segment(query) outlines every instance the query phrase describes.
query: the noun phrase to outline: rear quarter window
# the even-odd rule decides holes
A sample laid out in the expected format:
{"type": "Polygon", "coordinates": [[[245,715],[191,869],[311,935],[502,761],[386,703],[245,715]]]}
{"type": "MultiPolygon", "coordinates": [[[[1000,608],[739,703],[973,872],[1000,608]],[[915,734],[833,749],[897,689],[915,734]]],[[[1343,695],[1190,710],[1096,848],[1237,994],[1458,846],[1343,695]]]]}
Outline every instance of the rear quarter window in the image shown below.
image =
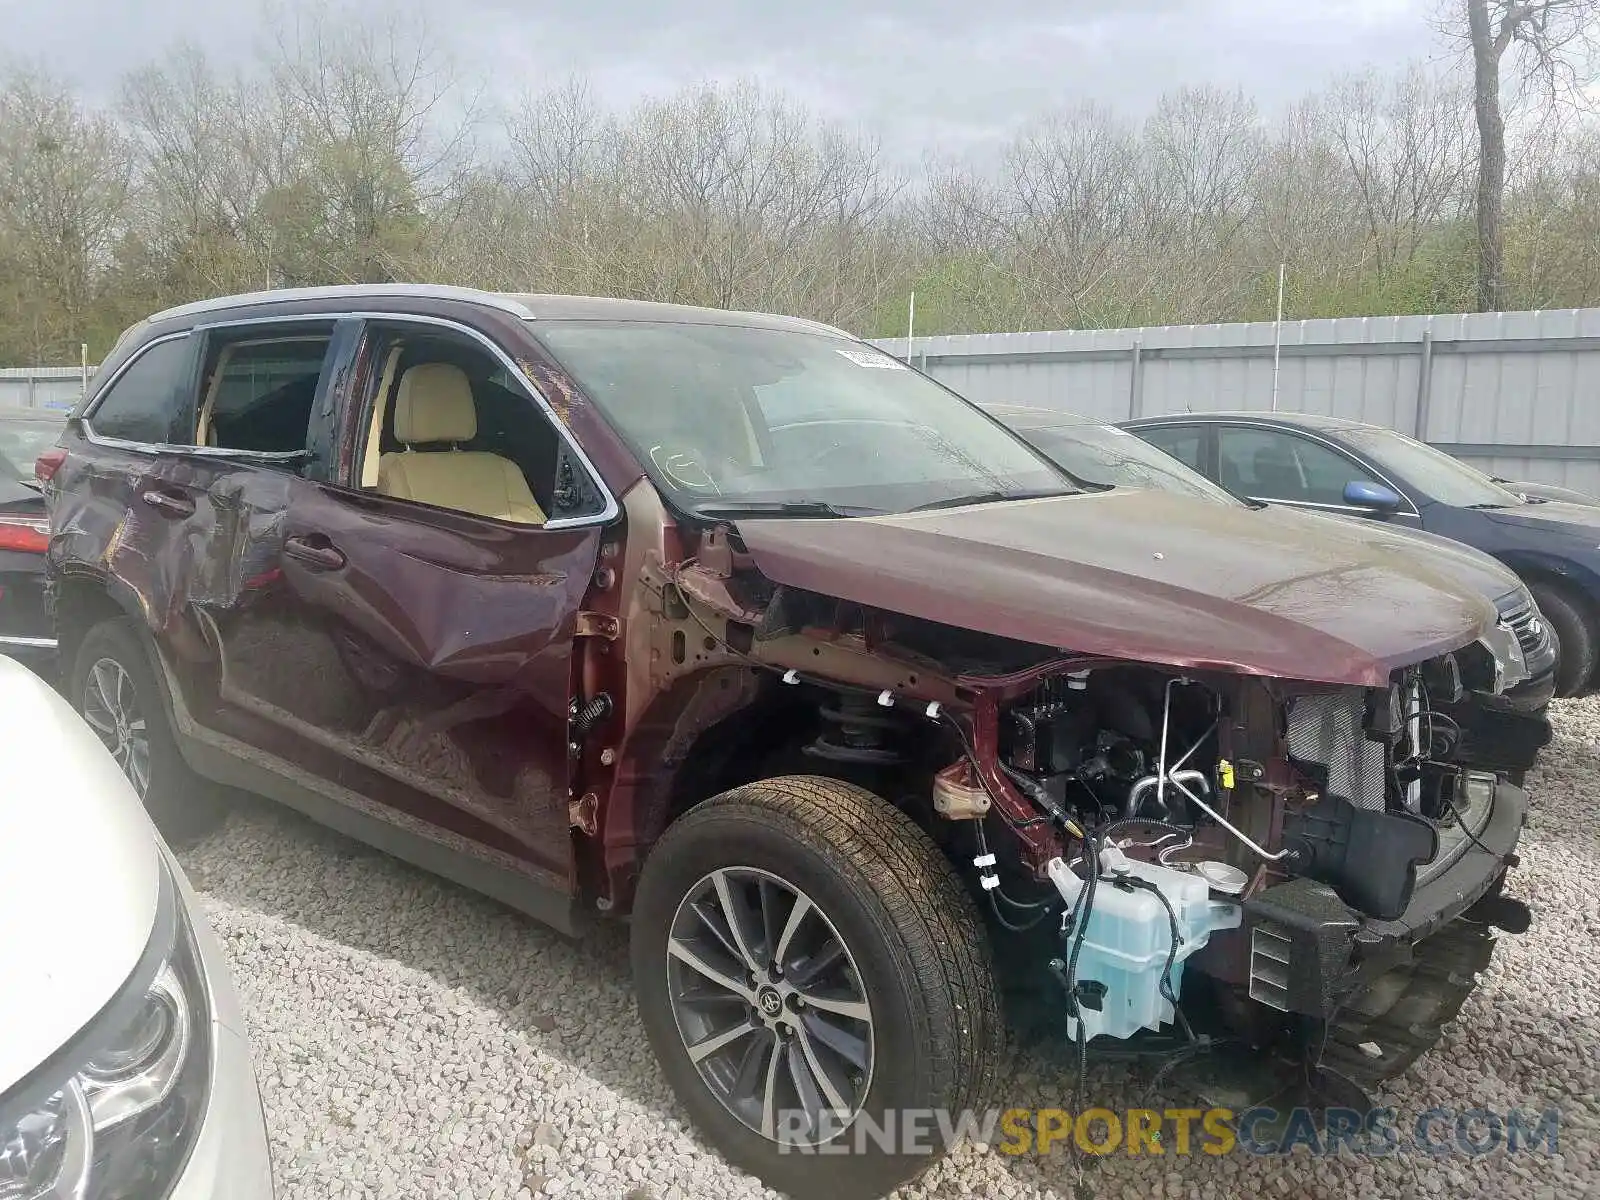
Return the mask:
{"type": "Polygon", "coordinates": [[[141,352],[110,386],[88,415],[88,424],[97,436],[154,444],[185,444],[189,442],[190,387],[193,373],[193,340],[186,335],[154,343],[141,352]]]}

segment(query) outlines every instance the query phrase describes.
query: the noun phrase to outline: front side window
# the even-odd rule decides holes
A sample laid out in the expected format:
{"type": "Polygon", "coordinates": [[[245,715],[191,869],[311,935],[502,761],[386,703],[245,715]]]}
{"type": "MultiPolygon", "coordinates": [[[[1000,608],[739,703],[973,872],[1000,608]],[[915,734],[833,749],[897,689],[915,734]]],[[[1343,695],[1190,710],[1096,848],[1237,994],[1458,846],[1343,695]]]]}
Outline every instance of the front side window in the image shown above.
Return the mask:
{"type": "Polygon", "coordinates": [[[1071,492],[1074,486],[1048,460],[983,412],[884,353],[837,337],[800,331],[688,323],[540,320],[531,330],[629,443],[659,488],[684,509],[825,505],[845,515],[905,511],[924,506],[1071,492]]]}
{"type": "Polygon", "coordinates": [[[1473,467],[1433,447],[1386,428],[1365,427],[1341,431],[1341,437],[1371,457],[1379,466],[1392,472],[1423,494],[1438,502],[1455,507],[1484,508],[1506,508],[1519,506],[1522,502],[1519,497],[1473,467]]]}
{"type": "Polygon", "coordinates": [[[1269,429],[1242,427],[1222,427],[1219,431],[1220,482],[1231,491],[1266,501],[1286,501],[1343,507],[1345,487],[1352,482],[1381,483],[1354,460],[1322,444],[1297,435],[1269,429]]]}
{"type": "Polygon", "coordinates": [[[194,365],[192,340],[188,335],[157,342],[145,349],[114,381],[90,414],[87,422],[97,436],[151,444],[188,444],[192,431],[188,428],[193,412],[189,391],[194,365]]]}
{"type": "Polygon", "coordinates": [[[527,527],[592,516],[602,511],[606,502],[565,440],[526,389],[488,348],[466,335],[398,323],[377,325],[371,353],[373,388],[364,401],[367,418],[357,486],[395,499],[527,527]]]}

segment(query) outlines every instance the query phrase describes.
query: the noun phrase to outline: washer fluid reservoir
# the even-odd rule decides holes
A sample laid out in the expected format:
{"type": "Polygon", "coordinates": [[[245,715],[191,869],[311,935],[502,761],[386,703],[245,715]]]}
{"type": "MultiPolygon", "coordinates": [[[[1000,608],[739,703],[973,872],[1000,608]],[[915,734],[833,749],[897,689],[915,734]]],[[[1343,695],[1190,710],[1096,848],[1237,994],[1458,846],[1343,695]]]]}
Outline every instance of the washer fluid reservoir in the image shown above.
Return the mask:
{"type": "MultiPolygon", "coordinates": [[[[1239,927],[1243,915],[1240,904],[1213,899],[1207,880],[1193,873],[1130,859],[1110,845],[1100,855],[1101,871],[1090,912],[1075,915],[1087,925],[1076,968],[1076,981],[1097,981],[1105,986],[1098,1011],[1080,1004],[1086,1035],[1127,1038],[1141,1029],[1157,1030],[1174,1019],[1173,1005],[1162,996],[1161,981],[1173,940],[1172,931],[1175,916],[1178,940],[1170,971],[1171,995],[1179,997],[1185,960],[1207,943],[1212,932],[1239,927]],[[1158,890],[1172,908],[1172,917],[1152,889],[1158,890]]],[[[1050,877],[1069,906],[1076,906],[1087,880],[1059,856],[1047,864],[1050,877]]],[[[1076,934],[1074,926],[1068,926],[1063,947],[1069,955],[1076,934]]],[[[1077,1021],[1068,1016],[1068,1035],[1077,1038],[1077,1021]]]]}

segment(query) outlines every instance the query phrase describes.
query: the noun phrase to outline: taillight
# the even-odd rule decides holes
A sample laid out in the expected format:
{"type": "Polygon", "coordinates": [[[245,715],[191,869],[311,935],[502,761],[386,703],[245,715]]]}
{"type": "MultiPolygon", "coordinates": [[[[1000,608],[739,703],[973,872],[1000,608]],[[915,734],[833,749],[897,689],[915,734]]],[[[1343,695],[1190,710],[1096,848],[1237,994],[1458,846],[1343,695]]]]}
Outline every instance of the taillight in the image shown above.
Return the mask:
{"type": "Polygon", "coordinates": [[[17,551],[42,554],[47,551],[49,539],[49,524],[44,521],[6,517],[0,517],[0,551],[17,551]]]}
{"type": "Polygon", "coordinates": [[[59,448],[52,448],[39,455],[35,464],[35,473],[37,480],[41,483],[48,483],[63,464],[67,453],[65,449],[59,448]]]}

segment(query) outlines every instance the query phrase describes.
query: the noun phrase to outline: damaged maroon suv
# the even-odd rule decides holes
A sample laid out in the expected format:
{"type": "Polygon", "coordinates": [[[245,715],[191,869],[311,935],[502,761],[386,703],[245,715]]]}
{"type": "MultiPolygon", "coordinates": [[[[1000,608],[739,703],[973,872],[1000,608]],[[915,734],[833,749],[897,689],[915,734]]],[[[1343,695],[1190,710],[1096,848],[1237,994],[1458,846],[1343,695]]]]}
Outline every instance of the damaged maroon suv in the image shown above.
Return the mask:
{"type": "MultiPolygon", "coordinates": [[[[1407,1067],[1455,1016],[1502,930],[1526,929],[1527,909],[1503,890],[1527,808],[1520,789],[1460,763],[1461,728],[1447,713],[1515,685],[1525,672],[1516,638],[1485,600],[1410,540],[1365,528],[1345,534],[1281,510],[1212,505],[1075,481],[965,400],[850,335],[802,320],[624,301],[384,286],[257,293],[162,312],[123,335],[41,473],[51,508],[50,590],[69,696],[119,759],[158,819],[181,822],[209,779],[260,793],[569,932],[629,913],[640,1021],[684,1107],[727,1159],[791,1194],[877,1196],[918,1172],[941,1149],[895,1141],[896,1117],[986,1106],[1002,1040],[1002,984],[1032,985],[1079,1054],[1121,1044],[1178,1057],[1226,1039],[1366,1089],[1407,1067]]],[[[1496,738],[1543,743],[1512,715],[1496,738]]]]}

